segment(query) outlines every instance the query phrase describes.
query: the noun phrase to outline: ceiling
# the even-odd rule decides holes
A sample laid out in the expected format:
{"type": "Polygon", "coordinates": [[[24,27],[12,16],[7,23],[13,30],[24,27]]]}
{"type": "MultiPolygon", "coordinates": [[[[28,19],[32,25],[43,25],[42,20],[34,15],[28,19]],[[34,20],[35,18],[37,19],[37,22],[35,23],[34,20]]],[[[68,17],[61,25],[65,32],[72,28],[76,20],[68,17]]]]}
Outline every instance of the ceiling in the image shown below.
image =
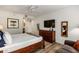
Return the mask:
{"type": "Polygon", "coordinates": [[[54,11],[59,10],[59,9],[67,7],[67,5],[0,5],[0,9],[14,12],[24,14],[28,14],[34,16],[39,16],[50,13],[54,11]],[[29,6],[32,6],[32,11],[28,11],[30,10],[29,7],[29,6]]]}

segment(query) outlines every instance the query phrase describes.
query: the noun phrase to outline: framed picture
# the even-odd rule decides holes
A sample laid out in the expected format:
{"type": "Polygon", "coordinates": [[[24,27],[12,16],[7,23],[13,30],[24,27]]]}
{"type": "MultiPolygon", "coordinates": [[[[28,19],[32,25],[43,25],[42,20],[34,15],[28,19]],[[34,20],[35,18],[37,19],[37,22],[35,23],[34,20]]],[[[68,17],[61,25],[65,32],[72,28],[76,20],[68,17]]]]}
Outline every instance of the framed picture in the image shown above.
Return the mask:
{"type": "Polygon", "coordinates": [[[9,18],[7,18],[7,28],[11,29],[15,29],[19,28],[19,19],[9,18]]]}
{"type": "Polygon", "coordinates": [[[61,24],[61,36],[64,37],[68,37],[68,21],[62,21],[61,24]]]}

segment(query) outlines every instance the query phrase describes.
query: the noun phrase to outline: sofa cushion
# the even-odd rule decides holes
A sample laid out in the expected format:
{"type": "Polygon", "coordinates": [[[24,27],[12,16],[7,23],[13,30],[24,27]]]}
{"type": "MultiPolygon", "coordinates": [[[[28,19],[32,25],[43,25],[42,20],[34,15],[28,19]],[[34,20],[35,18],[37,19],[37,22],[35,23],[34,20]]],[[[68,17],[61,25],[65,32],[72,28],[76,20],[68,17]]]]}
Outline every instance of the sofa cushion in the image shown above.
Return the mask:
{"type": "Polygon", "coordinates": [[[79,51],[79,40],[77,40],[74,45],[73,47],[79,51]]]}
{"type": "Polygon", "coordinates": [[[54,52],[59,53],[78,53],[78,51],[76,51],[73,47],[66,45],[62,45],[62,47],[54,52]]]}

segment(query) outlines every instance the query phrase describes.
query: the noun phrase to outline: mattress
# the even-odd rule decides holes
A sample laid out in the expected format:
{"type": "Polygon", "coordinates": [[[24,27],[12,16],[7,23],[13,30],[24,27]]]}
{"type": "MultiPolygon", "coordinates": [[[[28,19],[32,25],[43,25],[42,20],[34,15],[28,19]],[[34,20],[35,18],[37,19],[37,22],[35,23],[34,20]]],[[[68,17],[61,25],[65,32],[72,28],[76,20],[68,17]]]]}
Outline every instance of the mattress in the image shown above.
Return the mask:
{"type": "Polygon", "coordinates": [[[16,35],[12,35],[12,44],[8,45],[4,46],[6,47],[0,48],[1,51],[2,49],[4,53],[11,52],[22,48],[27,47],[31,45],[39,42],[42,41],[42,37],[38,37],[27,34],[14,34],[16,35]]]}

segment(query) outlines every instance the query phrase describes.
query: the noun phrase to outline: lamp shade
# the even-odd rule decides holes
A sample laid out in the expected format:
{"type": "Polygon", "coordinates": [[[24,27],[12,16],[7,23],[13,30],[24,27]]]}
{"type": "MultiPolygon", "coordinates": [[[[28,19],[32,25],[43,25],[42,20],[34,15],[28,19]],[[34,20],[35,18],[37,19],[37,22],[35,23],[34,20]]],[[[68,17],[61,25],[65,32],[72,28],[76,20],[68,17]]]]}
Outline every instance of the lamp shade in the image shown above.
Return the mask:
{"type": "Polygon", "coordinates": [[[76,28],[70,31],[71,36],[72,35],[78,35],[79,37],[79,28],[76,28]]]}
{"type": "Polygon", "coordinates": [[[79,40],[79,28],[75,28],[69,32],[69,36],[72,38],[69,39],[74,40],[79,40]]]}
{"type": "Polygon", "coordinates": [[[2,31],[3,30],[3,26],[1,24],[0,26],[0,30],[2,31]]]}
{"type": "Polygon", "coordinates": [[[27,21],[24,19],[23,22],[24,23],[27,21]]]}

